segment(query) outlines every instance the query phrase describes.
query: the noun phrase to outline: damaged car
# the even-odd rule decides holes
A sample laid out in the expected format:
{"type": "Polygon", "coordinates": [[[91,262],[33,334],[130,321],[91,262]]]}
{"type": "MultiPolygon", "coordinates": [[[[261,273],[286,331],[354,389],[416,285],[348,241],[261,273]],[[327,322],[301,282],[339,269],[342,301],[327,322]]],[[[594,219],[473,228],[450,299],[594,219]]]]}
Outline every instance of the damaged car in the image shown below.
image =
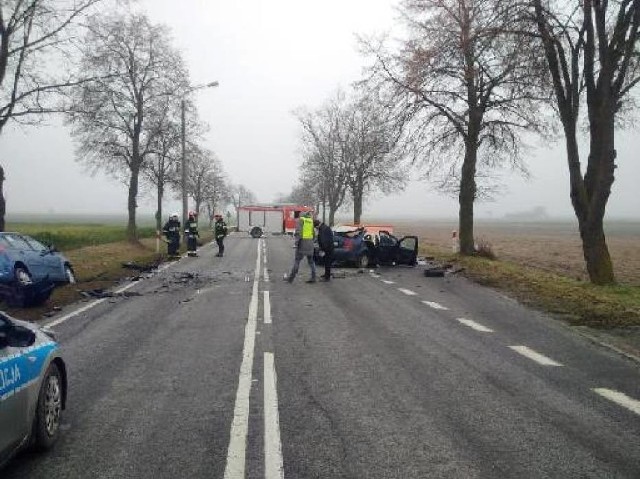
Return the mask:
{"type": "Polygon", "coordinates": [[[12,306],[20,307],[41,304],[47,300],[56,285],[72,283],[77,281],[70,261],[53,247],[44,245],[30,236],[11,232],[2,232],[0,236],[0,297],[12,306]]]}
{"type": "MultiPolygon", "coordinates": [[[[417,265],[418,245],[418,238],[414,236],[405,236],[399,239],[388,230],[373,226],[350,226],[338,226],[334,228],[334,240],[333,263],[353,265],[360,268],[373,267],[380,265],[406,265],[413,266],[417,265]]],[[[323,259],[316,250],[316,258],[318,263],[322,263],[323,259]]]]}

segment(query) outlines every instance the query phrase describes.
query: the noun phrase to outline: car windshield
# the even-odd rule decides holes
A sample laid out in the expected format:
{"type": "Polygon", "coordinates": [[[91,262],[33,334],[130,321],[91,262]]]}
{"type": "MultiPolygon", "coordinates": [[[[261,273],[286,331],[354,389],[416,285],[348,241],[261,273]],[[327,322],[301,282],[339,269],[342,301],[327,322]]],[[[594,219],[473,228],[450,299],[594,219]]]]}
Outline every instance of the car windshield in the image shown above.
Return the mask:
{"type": "Polygon", "coordinates": [[[14,234],[5,234],[0,237],[2,239],[2,243],[8,247],[14,249],[30,249],[29,245],[21,236],[14,234]]]}
{"type": "Polygon", "coordinates": [[[37,251],[47,250],[48,248],[38,241],[30,237],[26,236],[22,236],[22,239],[31,246],[31,248],[37,251]]]}

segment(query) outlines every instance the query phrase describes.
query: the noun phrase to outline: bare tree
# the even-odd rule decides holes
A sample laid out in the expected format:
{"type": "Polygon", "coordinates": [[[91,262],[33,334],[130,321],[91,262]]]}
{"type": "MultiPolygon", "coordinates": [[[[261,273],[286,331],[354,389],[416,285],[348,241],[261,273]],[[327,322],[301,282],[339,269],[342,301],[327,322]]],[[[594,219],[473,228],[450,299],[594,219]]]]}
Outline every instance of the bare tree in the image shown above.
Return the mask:
{"type": "Polygon", "coordinates": [[[126,175],[128,184],[128,220],[127,233],[130,241],[137,241],[136,212],[140,173],[162,131],[168,112],[164,105],[187,88],[188,78],[181,57],[169,44],[165,26],[153,25],[144,15],[116,15],[98,19],[94,17],[89,26],[90,31],[85,39],[82,62],[83,71],[94,72],[98,80],[80,85],[73,92],[74,106],[68,120],[73,127],[72,134],[78,143],[78,160],[95,169],[102,169],[117,176],[126,175]]]}
{"type": "Polygon", "coordinates": [[[399,143],[402,132],[401,126],[385,107],[377,99],[374,92],[370,91],[368,95],[360,96],[348,107],[345,117],[346,123],[343,128],[350,132],[344,136],[347,143],[347,155],[346,160],[349,173],[347,181],[352,198],[354,224],[360,224],[364,200],[366,195],[376,190],[386,193],[403,189],[407,181],[407,169],[402,162],[403,151],[399,143]]]}
{"type": "Polygon", "coordinates": [[[412,146],[412,158],[426,166],[428,173],[453,174],[459,178],[458,186],[460,246],[462,254],[474,254],[474,203],[478,195],[477,174],[508,163],[523,170],[519,155],[520,133],[536,128],[539,119],[535,101],[539,97],[529,69],[536,59],[529,56],[532,49],[524,48],[531,38],[513,34],[519,18],[513,0],[403,0],[400,11],[408,28],[409,36],[396,53],[387,53],[383,45],[367,42],[364,49],[376,58],[371,80],[382,80],[382,86],[387,88],[390,104],[406,123],[404,140],[412,146]]]}
{"type": "Polygon", "coordinates": [[[334,225],[335,215],[344,202],[348,190],[349,168],[347,163],[348,145],[346,136],[350,132],[344,128],[345,122],[345,107],[346,99],[343,92],[339,92],[320,109],[311,112],[300,110],[295,114],[302,127],[303,160],[300,170],[301,184],[311,188],[315,185],[318,195],[329,208],[329,224],[334,225]]]}
{"type": "MultiPolygon", "coordinates": [[[[102,0],[39,0],[17,1],[13,0],[0,2],[0,135],[10,120],[27,123],[39,120],[43,115],[61,111],[58,96],[71,86],[83,82],[82,78],[72,76],[68,52],[72,40],[82,19],[102,0]]],[[[0,231],[4,231],[6,204],[2,193],[5,177],[3,169],[0,165],[0,231]]]]}
{"type": "Polygon", "coordinates": [[[222,164],[218,158],[213,157],[211,172],[207,178],[205,189],[205,202],[209,218],[210,226],[212,226],[213,216],[217,211],[225,208],[231,201],[231,191],[223,169],[222,164]]]}
{"type": "Polygon", "coordinates": [[[578,222],[587,269],[591,282],[598,284],[612,284],[615,280],[612,263],[606,242],[603,224],[607,204],[613,183],[616,164],[615,133],[616,121],[625,107],[631,106],[630,92],[640,81],[640,55],[639,40],[640,18],[640,0],[626,0],[608,1],[590,0],[578,1],[532,0],[535,22],[544,47],[548,70],[551,76],[556,108],[564,130],[570,179],[570,196],[578,222]],[[586,170],[583,174],[578,145],[578,129],[581,103],[585,97],[590,141],[586,170]]]}

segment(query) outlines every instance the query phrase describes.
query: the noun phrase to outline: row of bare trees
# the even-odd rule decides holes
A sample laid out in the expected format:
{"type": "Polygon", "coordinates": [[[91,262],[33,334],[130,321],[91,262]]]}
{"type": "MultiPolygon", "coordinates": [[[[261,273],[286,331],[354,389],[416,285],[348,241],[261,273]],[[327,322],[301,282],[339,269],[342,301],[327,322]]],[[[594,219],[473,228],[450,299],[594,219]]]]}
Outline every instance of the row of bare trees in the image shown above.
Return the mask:
{"type": "Polygon", "coordinates": [[[319,109],[311,111],[302,109],[295,113],[302,129],[302,146],[303,160],[300,170],[300,180],[289,199],[300,203],[316,205],[328,210],[328,223],[334,225],[336,212],[346,203],[353,206],[353,219],[356,224],[360,223],[364,203],[368,195],[377,191],[384,193],[403,188],[407,181],[407,170],[402,160],[402,149],[399,141],[402,130],[377,99],[372,96],[373,92],[356,91],[350,97],[339,91],[335,96],[319,109]]]}
{"type": "MultiPolygon", "coordinates": [[[[359,84],[365,91],[374,92],[374,118],[393,126],[383,133],[394,153],[382,155],[394,166],[402,166],[402,159],[419,166],[444,189],[454,187],[459,203],[460,253],[474,254],[474,203],[483,193],[483,178],[491,178],[494,169],[507,167],[526,172],[521,152],[524,134],[538,133],[552,139],[561,126],[565,138],[570,179],[570,196],[579,226],[587,270],[593,284],[611,284],[615,279],[604,231],[604,218],[616,166],[615,132],[623,117],[634,106],[632,90],[640,81],[640,0],[402,0],[399,9],[406,34],[404,39],[393,42],[385,38],[363,40],[363,50],[371,61],[366,79],[359,84]],[[578,146],[581,135],[588,136],[587,164],[582,163],[578,146]]],[[[339,130],[335,102],[317,112],[301,117],[304,145],[324,145],[306,151],[302,172],[303,178],[313,177],[316,165],[326,165],[331,185],[323,194],[331,207],[339,207],[347,189],[353,192],[353,171],[347,169],[344,137],[339,134],[334,142],[320,141],[339,130]]]]}
{"type": "MultiPolygon", "coordinates": [[[[190,84],[188,71],[180,54],[172,45],[166,26],[153,24],[145,15],[132,13],[123,8],[111,9],[107,6],[123,7],[124,0],[31,0],[1,3],[0,9],[0,134],[10,120],[25,123],[41,121],[48,113],[63,113],[77,143],[77,159],[91,170],[101,170],[125,181],[128,187],[128,238],[133,241],[137,240],[136,212],[141,188],[145,183],[155,189],[157,196],[157,223],[161,225],[163,200],[169,190],[180,191],[181,162],[184,155],[189,161],[187,188],[198,212],[206,209],[210,213],[231,203],[233,188],[226,178],[221,163],[212,152],[200,145],[207,127],[199,120],[196,108],[187,95],[194,89],[190,84]],[[189,134],[186,143],[184,136],[185,125],[189,134]]],[[[4,230],[5,202],[2,192],[4,172],[0,166],[0,230],[4,230]]]]}

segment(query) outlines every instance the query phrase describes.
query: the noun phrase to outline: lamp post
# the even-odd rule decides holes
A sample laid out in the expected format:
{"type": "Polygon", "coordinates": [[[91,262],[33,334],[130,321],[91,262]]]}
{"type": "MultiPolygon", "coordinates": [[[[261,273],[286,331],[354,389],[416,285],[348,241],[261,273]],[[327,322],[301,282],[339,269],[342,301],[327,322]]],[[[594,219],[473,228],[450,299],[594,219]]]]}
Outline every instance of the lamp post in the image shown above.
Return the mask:
{"type": "MultiPolygon", "coordinates": [[[[201,89],[217,87],[220,83],[216,81],[190,88],[181,96],[181,155],[182,159],[181,164],[181,178],[182,200],[182,224],[184,228],[187,222],[188,206],[187,181],[188,169],[186,154],[186,99],[185,101],[186,96],[196,91],[201,89]]],[[[184,240],[186,241],[186,234],[182,234],[185,236],[184,240]]]]}

